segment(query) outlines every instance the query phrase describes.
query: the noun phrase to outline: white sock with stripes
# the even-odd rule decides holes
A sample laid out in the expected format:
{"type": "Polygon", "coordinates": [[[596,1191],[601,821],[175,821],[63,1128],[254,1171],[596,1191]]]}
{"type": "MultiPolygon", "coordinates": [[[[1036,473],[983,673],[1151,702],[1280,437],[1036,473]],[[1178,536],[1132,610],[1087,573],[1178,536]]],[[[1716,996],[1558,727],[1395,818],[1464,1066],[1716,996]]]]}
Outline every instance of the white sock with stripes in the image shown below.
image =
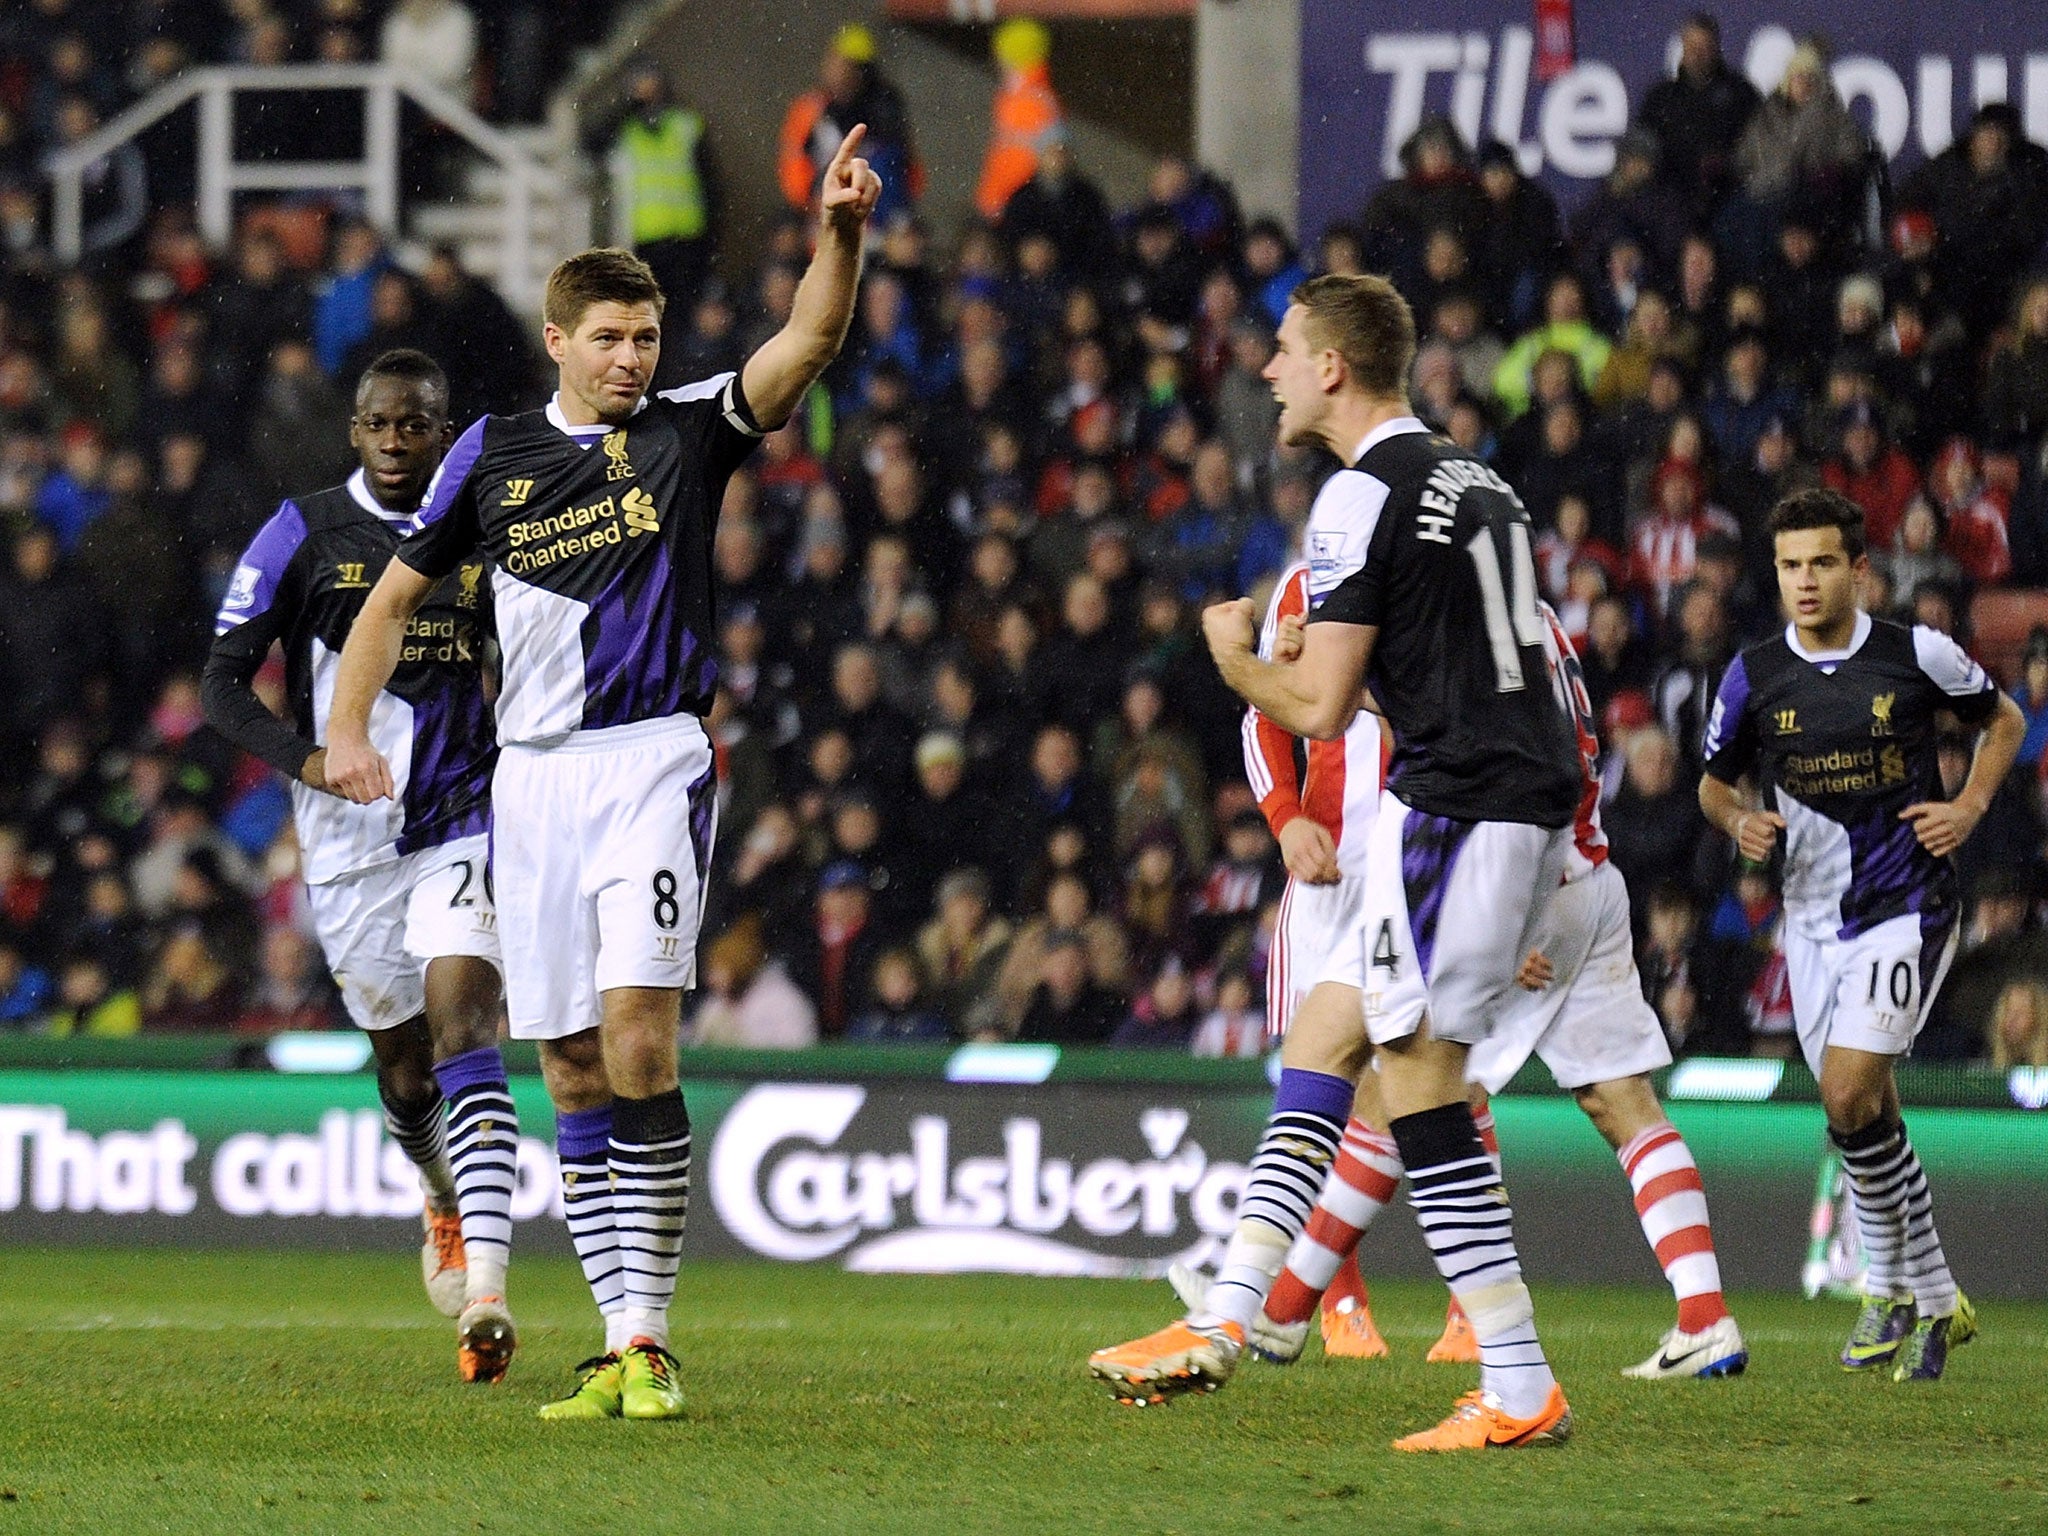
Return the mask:
{"type": "Polygon", "coordinates": [[[623,1281],[611,1193],[610,1150],[612,1106],[608,1103],[588,1110],[557,1112],[557,1152],[567,1226],[588,1286],[604,1322],[606,1352],[616,1352],[625,1346],[623,1281]]]}
{"type": "Polygon", "coordinates": [[[1892,1276],[1890,1294],[1896,1295],[1901,1285],[1911,1295],[1921,1316],[1938,1317],[1954,1312],[1959,1294],[1934,1223],[1930,1190],[1921,1164],[1901,1120],[1881,1121],[1844,1136],[1831,1132],[1853,1185],[1860,1230],[1867,1253],[1871,1254],[1871,1294],[1880,1294],[1875,1277],[1882,1273],[1892,1276]]]}
{"type": "Polygon", "coordinates": [[[469,1299],[505,1295],[511,1236],[510,1204],[517,1180],[518,1124],[500,1050],[493,1044],[454,1056],[435,1065],[435,1075],[448,1101],[448,1154],[456,1189],[468,1269],[466,1291],[469,1299]]]}
{"type": "Polygon", "coordinates": [[[455,1180],[448,1156],[445,1100],[437,1087],[432,1098],[419,1104],[399,1104],[383,1094],[380,1081],[380,1095],[385,1129],[420,1173],[427,1200],[440,1212],[457,1208],[455,1180]]]}
{"type": "Polygon", "coordinates": [[[1289,1246],[1302,1231],[1336,1155],[1354,1091],[1353,1084],[1332,1075],[1291,1068],[1284,1069],[1275,1097],[1275,1108],[1254,1157],[1238,1210],[1238,1220],[1205,1307],[1188,1319],[1197,1326],[1213,1326],[1228,1321],[1247,1331],[1285,1261],[1289,1246]]]}
{"type": "Polygon", "coordinates": [[[1481,1388],[1496,1395],[1510,1417],[1528,1419],[1542,1411],[1555,1381],[1536,1334],[1531,1298],[1523,1281],[1513,1237],[1511,1209],[1497,1171],[1482,1144],[1466,1104],[1455,1103],[1393,1120],[1391,1127],[1410,1181],[1411,1200],[1440,1274],[1469,1317],[1481,1354],[1481,1388]]]}
{"type": "Polygon", "coordinates": [[[666,1349],[669,1341],[668,1310],[673,1297],[690,1190],[691,1132],[689,1118],[679,1088],[643,1099],[614,1098],[610,1158],[614,1226],[617,1234],[624,1294],[624,1320],[628,1341],[645,1338],[666,1349]]]}

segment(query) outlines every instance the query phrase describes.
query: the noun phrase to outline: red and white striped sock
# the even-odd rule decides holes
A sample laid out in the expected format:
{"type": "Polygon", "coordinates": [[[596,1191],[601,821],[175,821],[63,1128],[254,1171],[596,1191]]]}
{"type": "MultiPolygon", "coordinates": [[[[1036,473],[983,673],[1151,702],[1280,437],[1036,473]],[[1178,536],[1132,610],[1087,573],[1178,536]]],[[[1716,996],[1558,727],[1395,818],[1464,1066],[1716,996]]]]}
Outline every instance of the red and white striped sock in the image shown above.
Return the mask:
{"type": "Polygon", "coordinates": [[[1619,1150],[1618,1158],[1631,1183],[1639,1220],[1678,1301],[1678,1328],[1687,1333],[1700,1332],[1727,1316],[1703,1184],[1691,1151],[1677,1129],[1667,1121],[1647,1129],[1619,1150]]]}
{"type": "Polygon", "coordinates": [[[1302,1234],[1297,1238],[1265,1302],[1266,1315],[1279,1324],[1306,1322],[1320,1297],[1380,1210],[1392,1200],[1404,1169],[1392,1137],[1375,1131],[1354,1116],[1348,1121],[1337,1156],[1302,1234]]]}
{"type": "Polygon", "coordinates": [[[1501,1165],[1501,1153],[1496,1131],[1495,1119],[1489,1107],[1474,1107],[1471,1114],[1482,1145],[1499,1172],[1501,1165]]]}

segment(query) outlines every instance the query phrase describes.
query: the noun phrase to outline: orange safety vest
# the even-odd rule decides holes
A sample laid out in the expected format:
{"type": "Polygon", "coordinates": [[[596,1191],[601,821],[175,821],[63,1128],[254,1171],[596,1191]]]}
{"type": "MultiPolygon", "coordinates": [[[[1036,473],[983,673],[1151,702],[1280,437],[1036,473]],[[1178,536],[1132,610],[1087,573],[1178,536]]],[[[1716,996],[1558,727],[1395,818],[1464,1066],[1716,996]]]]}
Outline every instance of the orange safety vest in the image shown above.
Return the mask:
{"type": "Polygon", "coordinates": [[[818,172],[810,153],[810,140],[828,100],[823,91],[811,91],[798,96],[788,109],[779,132],[778,181],[783,195],[791,207],[801,212],[810,210],[818,172]]]}
{"type": "Polygon", "coordinates": [[[1063,123],[1063,111],[1050,83],[1050,68],[1042,63],[1027,70],[1006,74],[994,100],[990,142],[975,200],[978,212],[989,221],[997,220],[1012,195],[1033,178],[1049,134],[1063,123]]]}

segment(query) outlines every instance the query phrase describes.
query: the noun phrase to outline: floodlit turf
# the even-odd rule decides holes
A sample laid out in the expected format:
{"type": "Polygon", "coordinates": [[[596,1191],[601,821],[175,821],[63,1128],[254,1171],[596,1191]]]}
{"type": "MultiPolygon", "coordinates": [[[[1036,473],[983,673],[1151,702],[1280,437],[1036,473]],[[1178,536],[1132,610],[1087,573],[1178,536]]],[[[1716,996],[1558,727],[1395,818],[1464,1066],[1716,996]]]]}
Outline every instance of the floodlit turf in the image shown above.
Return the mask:
{"type": "Polygon", "coordinates": [[[817,1268],[706,1265],[685,1270],[678,1346],[692,1411],[680,1423],[542,1425],[532,1415],[594,1343],[586,1294],[569,1262],[516,1266],[513,1296],[525,1341],[507,1384],[494,1390],[458,1384],[450,1325],[430,1313],[403,1257],[0,1252],[0,1536],[18,1532],[603,1532],[848,1531],[1474,1531],[1506,1536],[1542,1531],[2048,1531],[2048,1307],[1985,1305],[1983,1339],[1958,1353],[1947,1382],[1915,1391],[1840,1373],[1832,1364],[1848,1309],[1778,1297],[1739,1298],[1755,1359],[1743,1380],[1662,1385],[1621,1381],[1616,1372],[1654,1345],[1669,1299],[1651,1291],[1538,1290],[1539,1320],[1580,1419],[1575,1442],[1561,1450],[1430,1459],[1393,1456],[1386,1442],[1443,1414],[1470,1372],[1421,1364],[1442,1293],[1419,1285],[1383,1286],[1375,1307],[1398,1358],[1366,1364],[1308,1358],[1293,1368],[1250,1367],[1222,1394],[1143,1411],[1119,1407],[1082,1369],[1087,1351],[1159,1325],[1173,1304],[1159,1283],[852,1276],[817,1268]]]}

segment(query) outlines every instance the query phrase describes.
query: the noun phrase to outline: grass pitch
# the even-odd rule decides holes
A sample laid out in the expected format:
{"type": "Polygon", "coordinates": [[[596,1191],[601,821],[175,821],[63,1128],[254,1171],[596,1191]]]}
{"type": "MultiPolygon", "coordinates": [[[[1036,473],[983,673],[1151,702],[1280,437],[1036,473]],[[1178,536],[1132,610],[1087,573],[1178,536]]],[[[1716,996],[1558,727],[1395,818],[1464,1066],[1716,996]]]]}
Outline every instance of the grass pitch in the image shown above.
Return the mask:
{"type": "Polygon", "coordinates": [[[1387,1451],[1389,1438],[1440,1418],[1471,1373],[1420,1362],[1440,1318],[1440,1289],[1386,1284],[1374,1304],[1397,1358],[1368,1365],[1309,1356],[1288,1370],[1249,1366],[1223,1394],[1140,1411],[1119,1407],[1082,1369],[1088,1350],[1158,1326],[1174,1308],[1164,1284],[854,1276],[816,1267],[692,1266],[684,1274],[678,1339],[692,1412],[674,1424],[541,1425],[533,1408],[563,1390],[596,1336],[579,1274],[568,1261],[527,1261],[513,1272],[523,1349],[502,1388],[465,1387],[454,1378],[452,1327],[430,1312],[404,1257],[0,1251],[0,1535],[89,1532],[710,1533],[732,1531],[1116,1531],[1615,1532],[2048,1530],[2048,1307],[1987,1304],[1983,1338],[1956,1353],[1947,1382],[1911,1391],[1833,1368],[1848,1309],[1767,1295],[1737,1298],[1754,1360],[1736,1382],[1648,1384],[1618,1378],[1668,1324],[1668,1296],[1644,1290],[1537,1289],[1539,1322],[1579,1419],[1575,1441],[1561,1450],[1410,1459],[1387,1451]]]}

